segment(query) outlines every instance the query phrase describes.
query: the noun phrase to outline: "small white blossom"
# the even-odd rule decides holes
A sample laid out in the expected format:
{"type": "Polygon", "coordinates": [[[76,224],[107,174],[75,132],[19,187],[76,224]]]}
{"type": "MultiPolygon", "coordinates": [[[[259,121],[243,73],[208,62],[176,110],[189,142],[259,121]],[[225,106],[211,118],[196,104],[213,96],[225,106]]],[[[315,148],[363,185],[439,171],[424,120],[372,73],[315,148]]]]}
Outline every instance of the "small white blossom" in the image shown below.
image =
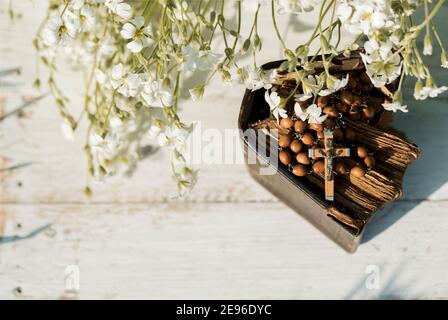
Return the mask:
{"type": "Polygon", "coordinates": [[[432,55],[433,51],[433,49],[431,37],[429,34],[426,34],[424,38],[424,43],[423,54],[426,55],[432,55]]]}
{"type": "Polygon", "coordinates": [[[166,126],[157,136],[157,140],[160,146],[169,147],[174,149],[180,152],[184,150],[186,142],[191,132],[191,128],[180,128],[176,126],[166,126]]]}
{"type": "Polygon", "coordinates": [[[117,134],[113,133],[111,134],[107,134],[104,138],[96,133],[92,133],[89,138],[89,144],[92,149],[92,152],[96,161],[100,164],[109,159],[113,158],[118,148],[121,143],[117,134]]]}
{"type": "Polygon", "coordinates": [[[189,92],[191,97],[193,101],[197,101],[201,99],[202,98],[204,94],[205,87],[204,85],[200,85],[192,89],[189,89],[189,92]]]}
{"type": "Polygon", "coordinates": [[[144,100],[149,106],[161,108],[166,107],[171,107],[173,102],[173,97],[171,91],[163,87],[163,82],[160,80],[150,80],[144,84],[144,87],[141,95],[144,100]]]}
{"type": "Polygon", "coordinates": [[[366,71],[375,87],[380,87],[397,79],[401,73],[402,63],[400,56],[398,54],[394,54],[392,50],[393,46],[392,42],[388,40],[384,42],[378,42],[373,39],[371,39],[365,43],[366,54],[361,54],[362,61],[366,67],[366,71]]]}
{"type": "Polygon", "coordinates": [[[193,72],[197,70],[204,71],[208,71],[212,69],[218,62],[222,55],[212,53],[211,51],[198,50],[189,44],[183,47],[182,51],[183,59],[183,63],[182,65],[184,70],[193,72]]]}
{"type": "Polygon", "coordinates": [[[253,13],[255,13],[259,7],[260,6],[265,6],[267,5],[272,1],[268,0],[242,0],[242,5],[244,10],[253,13]]]}
{"type": "Polygon", "coordinates": [[[353,34],[358,34],[363,33],[367,35],[371,35],[377,30],[384,28],[395,28],[400,25],[395,22],[397,18],[391,8],[390,1],[378,0],[364,1],[366,0],[343,0],[338,6],[336,13],[338,17],[349,32],[353,34]]]}
{"type": "Polygon", "coordinates": [[[308,120],[309,123],[321,123],[327,119],[327,115],[322,115],[322,109],[315,104],[310,104],[305,111],[303,111],[299,103],[295,103],[294,110],[297,117],[304,121],[308,120]]]}
{"type": "Polygon", "coordinates": [[[414,94],[414,98],[417,100],[424,100],[428,98],[434,98],[441,94],[442,93],[448,90],[447,86],[436,87],[438,86],[425,86],[417,93],[416,91],[414,94]]]}
{"type": "Polygon", "coordinates": [[[382,105],[385,110],[389,111],[398,112],[396,111],[408,112],[407,106],[405,105],[400,105],[402,104],[398,102],[394,102],[392,103],[383,103],[382,105]]]}
{"type": "Polygon", "coordinates": [[[88,32],[92,30],[95,26],[96,22],[95,15],[93,9],[89,6],[83,6],[80,10],[79,15],[79,19],[80,31],[83,32],[88,32]]]}
{"type": "Polygon", "coordinates": [[[317,1],[315,0],[276,0],[279,6],[279,8],[278,12],[281,14],[290,13],[297,14],[303,12],[309,12],[313,10],[317,3],[317,1]]]}
{"type": "Polygon", "coordinates": [[[320,96],[327,96],[342,89],[342,88],[346,87],[347,83],[348,83],[349,75],[347,74],[346,78],[339,79],[331,75],[327,76],[326,85],[327,83],[327,89],[321,90],[319,93],[320,96]]]}
{"type": "Polygon", "coordinates": [[[73,25],[67,24],[59,15],[49,19],[44,28],[42,34],[42,39],[45,45],[50,46],[61,44],[61,45],[65,45],[71,41],[72,41],[76,34],[76,29],[73,25]]]}
{"type": "Polygon", "coordinates": [[[145,26],[145,22],[144,17],[138,16],[130,22],[126,23],[123,27],[120,33],[122,37],[126,39],[131,41],[126,45],[129,50],[134,53],[139,53],[145,48],[151,45],[152,41],[151,26],[145,26]]]}
{"type": "Polygon", "coordinates": [[[445,50],[442,50],[441,57],[441,67],[444,68],[448,68],[448,62],[447,55],[445,50]]]}
{"type": "Polygon", "coordinates": [[[318,76],[309,75],[301,81],[303,93],[301,94],[296,94],[295,97],[296,101],[305,101],[311,98],[316,95],[319,90],[318,80],[318,76]]]}
{"type": "Polygon", "coordinates": [[[264,70],[260,68],[255,68],[249,65],[242,68],[239,68],[235,74],[231,76],[230,81],[233,84],[245,84],[246,88],[252,91],[252,92],[263,88],[267,90],[272,88],[272,84],[274,81],[277,74],[277,69],[268,70],[264,70]]]}
{"type": "Polygon", "coordinates": [[[105,0],[105,4],[109,9],[110,11],[119,16],[122,18],[127,20],[131,18],[132,14],[132,7],[128,4],[126,3],[122,0],[105,0]]]}
{"type": "Polygon", "coordinates": [[[271,112],[277,120],[277,122],[279,122],[279,118],[286,118],[287,116],[287,112],[281,105],[282,100],[280,96],[279,96],[277,92],[273,91],[270,94],[268,89],[265,92],[265,100],[268,104],[271,112]]]}

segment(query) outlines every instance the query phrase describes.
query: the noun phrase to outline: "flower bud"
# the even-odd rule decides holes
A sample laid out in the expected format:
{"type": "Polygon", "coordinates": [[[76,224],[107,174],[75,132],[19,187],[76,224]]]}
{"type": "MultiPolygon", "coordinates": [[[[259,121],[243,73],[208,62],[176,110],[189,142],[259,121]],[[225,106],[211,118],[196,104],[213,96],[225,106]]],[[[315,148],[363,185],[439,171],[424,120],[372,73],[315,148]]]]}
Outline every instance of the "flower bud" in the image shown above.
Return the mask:
{"type": "Polygon", "coordinates": [[[425,55],[432,55],[433,51],[433,49],[431,37],[429,33],[428,32],[425,36],[424,40],[424,44],[423,53],[425,55]]]}
{"type": "Polygon", "coordinates": [[[417,97],[420,97],[423,86],[422,81],[419,79],[418,79],[415,84],[414,92],[414,96],[417,100],[417,97]]]}
{"type": "Polygon", "coordinates": [[[193,101],[197,101],[201,99],[203,96],[205,89],[205,85],[200,85],[194,88],[189,90],[189,92],[191,96],[193,101]]]}
{"type": "Polygon", "coordinates": [[[441,57],[441,67],[446,68],[448,68],[448,61],[447,54],[445,50],[442,50],[441,57]]]}

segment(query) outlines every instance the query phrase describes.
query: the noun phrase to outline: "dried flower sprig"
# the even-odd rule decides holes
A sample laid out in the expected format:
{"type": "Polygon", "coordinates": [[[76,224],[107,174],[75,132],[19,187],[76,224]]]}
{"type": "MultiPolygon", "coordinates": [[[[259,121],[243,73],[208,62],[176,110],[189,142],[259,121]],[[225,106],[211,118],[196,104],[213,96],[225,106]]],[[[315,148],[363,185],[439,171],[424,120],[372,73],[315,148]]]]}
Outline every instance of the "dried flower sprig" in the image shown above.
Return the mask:
{"type": "MultiPolygon", "coordinates": [[[[285,115],[285,101],[271,88],[276,75],[276,71],[263,71],[257,64],[257,53],[262,49],[262,39],[258,31],[258,18],[261,10],[271,10],[273,30],[283,48],[286,60],[279,69],[297,72],[297,87],[288,99],[294,97],[298,101],[329,95],[347,86],[348,76],[340,79],[330,73],[329,68],[333,57],[342,53],[346,55],[359,48],[359,41],[364,38],[362,58],[368,75],[375,86],[380,87],[399,79],[400,87],[405,74],[417,78],[414,95],[416,99],[434,97],[447,90],[446,86],[437,87],[420,54],[431,55],[434,38],[441,49],[441,64],[445,69],[448,65],[446,49],[432,20],[446,0],[439,0],[431,6],[429,0],[245,0],[232,1],[218,0],[154,0],[134,1],[112,0],[51,0],[47,16],[37,34],[35,43],[40,59],[50,70],[48,83],[64,122],[64,132],[69,137],[84,117],[89,123],[85,150],[91,175],[99,178],[122,171],[131,172],[141,155],[140,150],[146,139],[152,137],[171,150],[173,175],[182,195],[196,183],[196,172],[188,166],[183,155],[186,141],[194,127],[183,122],[178,115],[179,99],[183,79],[188,75],[199,72],[208,72],[209,76],[203,83],[188,89],[193,100],[201,99],[212,77],[219,74],[226,83],[244,85],[251,90],[266,89],[266,99],[277,120],[285,115]],[[55,81],[57,58],[62,54],[68,54],[72,60],[84,67],[86,77],[84,107],[82,114],[75,117],[69,110],[68,99],[55,81]],[[318,20],[309,40],[295,48],[288,48],[279,31],[277,20],[282,14],[298,14],[311,11],[319,7],[318,20]],[[340,48],[342,29],[358,36],[353,43],[340,48]],[[251,25],[249,34],[242,34],[243,11],[250,13],[251,25]],[[231,27],[227,21],[228,5],[234,5],[236,27],[231,27]],[[415,12],[420,6],[424,8],[425,19],[416,25],[415,12]],[[417,39],[424,32],[424,47],[421,53],[418,47],[417,39]],[[240,65],[239,60],[243,56],[252,57],[250,64],[240,65]],[[313,43],[319,44],[319,50],[311,55],[310,49],[313,43]],[[315,73],[318,62],[324,68],[321,74],[315,73]],[[217,39],[223,40],[224,48],[218,50],[217,39]]],[[[387,108],[393,111],[407,111],[398,92],[387,108]]],[[[300,110],[306,117],[319,121],[320,110],[300,110]]],[[[34,84],[42,83],[39,77],[34,84]]]]}

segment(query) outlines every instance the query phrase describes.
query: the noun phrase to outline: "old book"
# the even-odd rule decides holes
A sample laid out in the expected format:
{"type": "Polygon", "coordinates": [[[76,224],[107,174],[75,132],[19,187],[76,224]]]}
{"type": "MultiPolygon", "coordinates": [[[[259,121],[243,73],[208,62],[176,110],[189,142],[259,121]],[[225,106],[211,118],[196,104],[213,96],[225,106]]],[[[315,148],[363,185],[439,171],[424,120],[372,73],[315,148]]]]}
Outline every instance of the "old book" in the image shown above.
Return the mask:
{"type": "MultiPolygon", "coordinates": [[[[407,141],[403,135],[389,126],[390,116],[389,112],[381,112],[381,119],[374,119],[368,123],[344,119],[345,125],[353,129],[356,133],[355,143],[363,145],[374,151],[376,163],[362,178],[351,175],[334,175],[334,201],[324,201],[325,183],[324,174],[314,172],[303,177],[295,177],[289,167],[279,163],[277,172],[273,176],[259,174],[261,167],[270,165],[269,154],[270,143],[278,146],[277,137],[270,134],[269,129],[277,129],[281,135],[285,131],[271,115],[269,108],[264,99],[264,89],[254,92],[246,91],[239,116],[239,126],[243,131],[251,128],[265,133],[266,137],[255,144],[242,135],[246,157],[255,153],[258,157],[257,164],[248,164],[249,171],[252,176],[281,200],[310,221],[328,236],[349,252],[355,251],[360,242],[363,233],[376,212],[390,202],[400,197],[403,191],[402,183],[405,171],[411,162],[418,158],[420,152],[417,146],[407,141]]],[[[362,70],[363,66],[358,55],[347,58],[343,57],[334,60],[331,69],[333,73],[362,70]]],[[[294,73],[279,74],[275,83],[279,92],[284,95],[289,95],[292,89],[296,87],[294,73]]],[[[381,89],[380,95],[391,95],[394,89],[393,85],[381,89]]],[[[350,167],[356,162],[352,157],[339,158],[350,167]]],[[[278,68],[282,61],[265,65],[266,69],[278,68]]]]}

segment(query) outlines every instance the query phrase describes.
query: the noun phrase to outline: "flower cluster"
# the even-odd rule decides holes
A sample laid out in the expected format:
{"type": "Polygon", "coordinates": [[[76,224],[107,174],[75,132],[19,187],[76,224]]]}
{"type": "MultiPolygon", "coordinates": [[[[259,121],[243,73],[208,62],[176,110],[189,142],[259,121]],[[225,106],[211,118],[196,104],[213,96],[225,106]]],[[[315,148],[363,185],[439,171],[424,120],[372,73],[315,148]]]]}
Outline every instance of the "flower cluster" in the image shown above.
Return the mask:
{"type": "MultiPolygon", "coordinates": [[[[428,0],[246,0],[228,1],[142,0],[51,0],[47,17],[38,31],[35,44],[41,60],[49,69],[48,83],[64,121],[62,126],[64,134],[71,139],[82,118],[88,121],[88,137],[85,147],[91,176],[100,178],[120,172],[131,172],[139,159],[145,156],[145,145],[154,140],[171,151],[173,175],[182,194],[189,190],[196,183],[196,173],[183,158],[185,144],[194,127],[183,122],[178,115],[179,98],[185,88],[195,101],[203,96],[210,81],[216,75],[220,75],[224,82],[231,85],[242,85],[252,91],[266,89],[265,98],[276,120],[286,117],[285,105],[288,99],[281,97],[273,85],[277,76],[276,70],[266,71],[258,67],[256,58],[263,45],[258,29],[258,17],[261,10],[269,10],[272,16],[273,32],[277,35],[286,59],[279,69],[297,73],[297,89],[292,95],[296,101],[295,113],[298,118],[311,123],[321,123],[327,118],[313,102],[303,111],[299,104],[303,101],[331,95],[348,85],[349,77],[337,77],[329,73],[332,58],[342,53],[346,55],[359,48],[359,41],[364,38],[362,60],[373,84],[379,88],[399,79],[400,87],[405,74],[416,77],[415,98],[420,99],[437,96],[448,88],[436,86],[427,66],[423,63],[417,44],[420,33],[425,32],[423,54],[433,54],[432,42],[435,38],[442,49],[441,66],[448,68],[447,54],[439,36],[431,21],[444,2],[440,0],[431,6],[428,0]],[[63,54],[68,56],[76,63],[83,67],[86,75],[84,107],[80,116],[72,115],[67,98],[57,84],[56,75],[58,57],[63,54]],[[293,49],[287,47],[277,24],[278,15],[300,14],[319,9],[318,20],[309,41],[293,49]],[[342,28],[358,36],[357,41],[343,48],[339,47],[342,28]],[[242,19],[248,12],[253,23],[248,34],[242,32],[242,19]],[[423,5],[426,18],[418,24],[413,16],[416,10],[423,5]],[[195,84],[185,80],[198,73],[206,74],[206,79],[195,84]],[[237,24],[228,23],[226,13],[234,7],[237,24]],[[316,40],[320,47],[318,54],[310,54],[310,48],[316,40]],[[218,50],[217,39],[225,45],[223,50],[218,50]],[[316,69],[325,70],[317,75],[316,69]]],[[[401,95],[397,94],[394,101],[383,106],[386,110],[407,111],[406,107],[401,105],[401,95]]],[[[42,83],[38,78],[35,85],[42,83]]]]}

